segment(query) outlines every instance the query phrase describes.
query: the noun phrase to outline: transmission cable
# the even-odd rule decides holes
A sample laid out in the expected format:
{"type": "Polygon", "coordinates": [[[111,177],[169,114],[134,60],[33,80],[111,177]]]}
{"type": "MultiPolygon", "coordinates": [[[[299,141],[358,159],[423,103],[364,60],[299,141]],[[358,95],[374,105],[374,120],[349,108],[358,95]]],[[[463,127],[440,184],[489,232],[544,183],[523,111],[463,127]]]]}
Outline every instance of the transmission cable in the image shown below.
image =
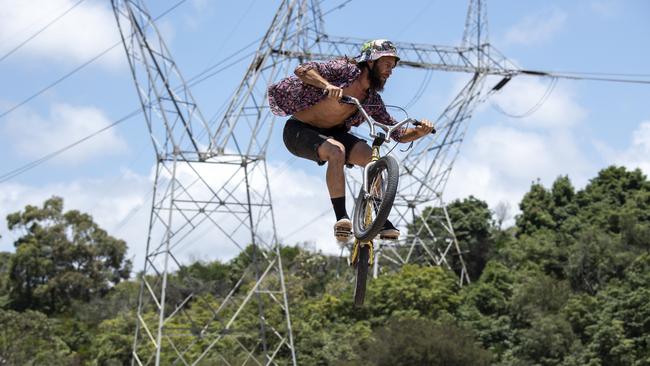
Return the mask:
{"type": "Polygon", "coordinates": [[[139,109],[101,129],[92,133],[81,139],[60,149],[46,155],[21,167],[4,174],[0,176],[0,183],[3,183],[22,173],[35,167],[70,149],[91,138],[123,122],[136,115],[140,112],[139,109]]]}
{"type": "Polygon", "coordinates": [[[331,208],[327,208],[327,209],[317,215],[303,225],[297,229],[286,235],[284,237],[285,240],[290,237],[300,232],[306,228],[307,227],[315,223],[319,219],[324,216],[329,212],[331,211],[331,208]]]}
{"type": "MultiPolygon", "coordinates": [[[[122,44],[121,40],[116,43],[98,54],[90,59],[55,81],[9,109],[0,114],[0,119],[4,117],[12,112],[30,101],[58,84],[103,56],[109,52],[116,47],[122,44]]],[[[173,10],[179,6],[187,0],[181,0],[154,19],[154,21],[159,19],[166,15],[173,10]]]]}
{"type": "Polygon", "coordinates": [[[433,73],[431,69],[427,69],[424,78],[422,78],[422,80],[418,89],[410,101],[406,104],[404,108],[409,109],[418,102],[426,90],[431,80],[433,73]]]}
{"type": "Polygon", "coordinates": [[[79,5],[85,0],[80,0],[74,4],[74,5],[58,16],[36,32],[36,33],[29,37],[18,45],[12,49],[0,58],[0,63],[9,56],[21,48],[30,41],[39,35],[53,24],[62,18],[79,5]]]}
{"type": "MultiPolygon", "coordinates": [[[[135,110],[106,127],[94,132],[90,135],[83,138],[65,147],[55,151],[16,169],[0,176],[0,183],[2,183],[33,168],[79,144],[109,129],[141,112],[140,108],[136,108],[135,110]]],[[[225,69],[232,65],[228,65],[225,69]]],[[[195,82],[196,85],[199,82],[195,82]]],[[[177,91],[180,88],[176,88],[177,91]]]]}
{"type": "Polygon", "coordinates": [[[507,113],[504,109],[494,102],[491,103],[492,107],[500,113],[512,118],[524,118],[529,116],[536,112],[548,99],[557,85],[558,77],[552,77],[551,82],[542,96],[537,102],[536,104],[532,106],[529,110],[523,113],[519,114],[507,113]]]}
{"type": "Polygon", "coordinates": [[[121,42],[117,43],[84,63],[47,86],[43,88],[34,94],[0,114],[0,119],[4,117],[20,107],[26,104],[38,96],[55,86],[75,73],[79,71],[88,65],[104,55],[120,44],[121,42]]]}
{"type": "Polygon", "coordinates": [[[628,77],[626,78],[635,77],[650,78],[650,74],[640,74],[618,73],[595,72],[589,72],[567,71],[553,71],[555,72],[553,73],[573,75],[571,74],[578,75],[588,75],[605,76],[609,76],[628,77]]]}
{"type": "MultiPolygon", "coordinates": [[[[119,119],[110,125],[99,130],[85,137],[62,148],[0,176],[0,183],[3,183],[47,161],[81,143],[107,130],[132,117],[140,112],[139,107],[125,116],[119,119]]],[[[260,37],[224,59],[188,80],[192,86],[196,85],[221,72],[237,63],[242,61],[244,58],[237,59],[235,62],[231,63],[203,78],[196,80],[199,77],[245,50],[263,38],[264,37],[260,37]]],[[[54,86],[81,69],[102,56],[123,42],[120,41],[66,75],[12,108],[4,113],[0,114],[0,119],[13,111],[54,86]]],[[[181,0],[153,20],[158,20],[173,10],[187,0],[181,0]]],[[[348,0],[329,10],[323,15],[326,15],[345,6],[351,0],[348,0]]],[[[174,90],[183,88],[182,84],[174,90]]],[[[221,109],[227,104],[226,100],[221,109]]],[[[216,120],[217,113],[213,118],[216,120]]],[[[245,57],[252,55],[248,54],[245,57]]]]}
{"type": "Polygon", "coordinates": [[[632,77],[645,77],[650,75],[640,74],[603,73],[589,73],[571,72],[567,73],[559,72],[552,72],[533,70],[515,70],[513,74],[520,74],[538,76],[545,76],[575,80],[598,81],[610,82],[627,83],[650,84],[650,79],[632,79],[632,77]],[[586,76],[589,75],[603,75],[602,77],[592,76],[586,76]],[[613,76],[611,77],[603,77],[605,76],[613,76]]]}

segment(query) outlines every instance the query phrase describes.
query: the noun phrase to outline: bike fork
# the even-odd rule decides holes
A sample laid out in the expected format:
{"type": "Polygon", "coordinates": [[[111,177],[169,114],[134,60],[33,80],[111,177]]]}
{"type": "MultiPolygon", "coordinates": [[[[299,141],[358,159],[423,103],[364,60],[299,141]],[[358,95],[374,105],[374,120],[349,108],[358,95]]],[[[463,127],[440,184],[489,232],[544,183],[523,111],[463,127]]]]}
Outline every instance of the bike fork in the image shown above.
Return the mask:
{"type": "MultiPolygon", "coordinates": [[[[351,259],[351,265],[356,266],[359,258],[359,252],[362,246],[369,246],[369,261],[368,266],[372,266],[374,261],[374,245],[373,240],[361,241],[355,238],[351,259]]],[[[370,225],[372,222],[372,205],[370,200],[368,203],[369,207],[367,207],[366,212],[364,219],[366,225],[370,225]]],[[[375,154],[373,150],[373,159],[375,154]]],[[[365,194],[369,194],[367,190],[365,194]]]]}

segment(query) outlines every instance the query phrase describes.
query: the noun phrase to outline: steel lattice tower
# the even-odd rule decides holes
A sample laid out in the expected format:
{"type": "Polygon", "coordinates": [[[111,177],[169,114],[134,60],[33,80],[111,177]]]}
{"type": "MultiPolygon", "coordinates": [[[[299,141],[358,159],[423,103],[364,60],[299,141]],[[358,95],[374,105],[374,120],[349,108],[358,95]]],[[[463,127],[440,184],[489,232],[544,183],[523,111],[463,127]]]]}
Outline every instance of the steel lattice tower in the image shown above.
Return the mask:
{"type": "Polygon", "coordinates": [[[156,27],[141,0],[111,0],[156,155],[157,166],[144,270],[141,275],[141,284],[133,349],[133,364],[278,364],[281,355],[285,363],[296,364],[291,329],[290,317],[279,247],[276,235],[264,154],[267,137],[262,130],[244,145],[233,138],[231,144],[217,144],[217,139],[226,130],[233,136],[241,133],[240,128],[248,125],[243,114],[237,128],[220,127],[217,131],[203,117],[156,27]],[[195,292],[186,277],[173,277],[185,268],[179,255],[184,249],[202,243],[213,247],[234,246],[250,261],[234,281],[234,286],[217,299],[195,292]],[[203,239],[206,233],[218,238],[203,239]]]}
{"type": "MultiPolygon", "coordinates": [[[[292,72],[297,64],[309,60],[324,60],[343,55],[357,55],[359,46],[367,40],[328,36],[325,32],[320,0],[286,0],[282,1],[224,115],[214,124],[205,121],[146,10],[141,0],[111,0],[157,156],[157,168],[148,244],[137,316],[138,320],[133,349],[134,364],[160,363],[187,364],[233,362],[226,359],[228,350],[234,348],[247,356],[237,364],[255,363],[262,364],[296,363],[288,302],[275,226],[266,163],[266,155],[275,120],[267,104],[267,86],[292,72]],[[176,253],[199,240],[206,227],[222,234],[219,239],[244,251],[248,243],[252,263],[230,291],[216,304],[194,293],[177,292],[173,303],[167,298],[172,288],[167,279],[183,267],[176,253]],[[188,309],[201,306],[206,309],[202,319],[193,319],[188,309]],[[246,315],[251,306],[258,317],[255,330],[246,315]],[[242,288],[247,279],[255,284],[250,288],[242,288]],[[219,171],[216,179],[211,171],[219,171]],[[251,331],[258,335],[251,340],[251,331]]],[[[470,80],[437,119],[437,137],[418,140],[408,152],[397,157],[401,164],[400,188],[392,214],[394,224],[403,228],[417,217],[423,217],[427,223],[394,244],[380,243],[381,262],[399,265],[416,261],[453,267],[459,274],[461,285],[469,280],[458,243],[441,197],[467,128],[467,122],[475,106],[488,95],[483,86],[487,75],[511,75],[515,69],[487,43],[487,27],[483,0],[470,0],[462,46],[452,47],[396,42],[402,59],[399,66],[470,73],[470,80]],[[427,205],[441,210],[424,210],[427,205]]],[[[355,178],[353,174],[347,182],[353,196],[357,194],[355,178]]]]}

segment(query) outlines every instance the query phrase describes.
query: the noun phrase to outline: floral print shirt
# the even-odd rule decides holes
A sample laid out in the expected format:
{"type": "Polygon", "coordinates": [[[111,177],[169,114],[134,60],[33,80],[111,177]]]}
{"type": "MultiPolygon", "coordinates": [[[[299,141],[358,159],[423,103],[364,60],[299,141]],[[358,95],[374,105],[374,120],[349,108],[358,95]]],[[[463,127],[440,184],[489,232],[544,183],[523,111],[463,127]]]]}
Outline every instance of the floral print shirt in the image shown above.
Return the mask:
{"type": "MultiPolygon", "coordinates": [[[[269,106],[274,114],[280,116],[287,116],[310,107],[316,104],[326,97],[322,89],[303,83],[297,76],[290,76],[268,87],[269,106]]],[[[307,62],[302,64],[295,70],[299,73],[305,73],[310,70],[314,69],[331,84],[341,88],[349,87],[359,76],[362,72],[357,65],[344,58],[337,58],[327,62],[307,62]]],[[[393,125],[397,122],[387,112],[381,96],[375,91],[371,89],[368,93],[368,97],[361,103],[367,113],[377,121],[389,125],[393,125]]],[[[357,112],[346,120],[345,124],[347,129],[365,122],[361,113],[357,112]]],[[[403,135],[404,128],[395,131],[391,137],[397,141],[403,135]]]]}

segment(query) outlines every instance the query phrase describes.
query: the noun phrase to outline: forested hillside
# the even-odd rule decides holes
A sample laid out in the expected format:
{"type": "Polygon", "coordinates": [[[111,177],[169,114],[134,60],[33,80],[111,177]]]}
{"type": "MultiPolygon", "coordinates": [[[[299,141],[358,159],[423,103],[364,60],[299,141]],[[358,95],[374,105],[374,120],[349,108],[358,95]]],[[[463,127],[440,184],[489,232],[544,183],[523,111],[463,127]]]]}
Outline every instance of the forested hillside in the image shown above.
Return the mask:
{"type": "MultiPolygon", "coordinates": [[[[550,188],[534,182],[521,202],[514,226],[505,228],[484,202],[472,197],[450,203],[448,210],[458,237],[466,253],[465,258],[472,283],[459,288],[453,260],[452,269],[411,264],[398,271],[388,271],[369,283],[365,307],[358,309],[352,306],[351,270],[343,259],[308,250],[302,245],[284,246],[282,256],[288,288],[295,343],[299,365],[634,365],[650,365],[650,182],[640,171],[611,166],[603,170],[582,189],[577,191],[567,177],[558,177],[550,188]]],[[[0,365],[130,365],[139,283],[126,256],[126,243],[109,235],[84,213],[64,210],[62,199],[54,197],[39,207],[30,206],[7,217],[8,229],[18,238],[14,253],[0,253],[0,365]]],[[[228,262],[196,262],[171,276],[170,281],[179,291],[168,296],[181,296],[180,292],[193,291],[197,300],[216,305],[250,264],[250,248],[228,262]]],[[[220,349],[227,361],[239,365],[246,358],[234,347],[220,349]]],[[[256,323],[256,308],[242,315],[243,322],[256,323]]],[[[188,315],[197,319],[209,316],[190,306],[188,315]]],[[[206,360],[205,365],[222,364],[218,359],[206,360]]],[[[409,228],[414,231],[422,222],[418,218],[409,228]]],[[[199,342],[190,352],[201,352],[199,342]]],[[[174,359],[170,352],[162,360],[174,359]]],[[[252,286],[243,283],[242,291],[252,286]]]]}

